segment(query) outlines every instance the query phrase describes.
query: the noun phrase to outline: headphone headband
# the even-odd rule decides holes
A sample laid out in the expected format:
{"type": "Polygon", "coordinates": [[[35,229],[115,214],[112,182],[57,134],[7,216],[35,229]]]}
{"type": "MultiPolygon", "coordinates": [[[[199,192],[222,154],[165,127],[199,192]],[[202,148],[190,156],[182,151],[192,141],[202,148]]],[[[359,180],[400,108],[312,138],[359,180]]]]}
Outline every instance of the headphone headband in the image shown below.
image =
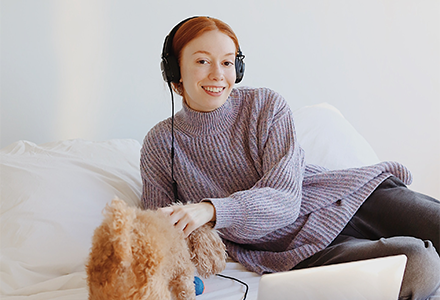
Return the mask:
{"type": "MultiPolygon", "coordinates": [[[[173,43],[174,37],[179,28],[185,23],[190,20],[200,16],[195,16],[186,19],[178,23],[170,32],[166,37],[163,46],[161,66],[162,76],[164,80],[169,83],[173,82],[175,83],[179,83],[181,77],[180,73],[180,69],[178,59],[175,55],[173,49],[173,43]]],[[[244,56],[241,51],[239,46],[235,60],[236,78],[235,83],[239,83],[243,78],[245,69],[244,56]]]]}

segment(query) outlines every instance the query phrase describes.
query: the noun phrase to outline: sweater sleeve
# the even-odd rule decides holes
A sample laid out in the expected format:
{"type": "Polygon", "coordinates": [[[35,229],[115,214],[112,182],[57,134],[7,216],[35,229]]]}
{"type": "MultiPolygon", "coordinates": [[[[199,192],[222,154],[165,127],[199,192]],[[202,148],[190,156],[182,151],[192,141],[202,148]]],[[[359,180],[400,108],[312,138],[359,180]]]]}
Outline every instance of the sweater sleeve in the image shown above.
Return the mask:
{"type": "Polygon", "coordinates": [[[143,186],[142,197],[142,204],[144,209],[156,209],[160,207],[165,207],[169,205],[173,202],[172,196],[172,190],[170,186],[171,179],[169,159],[170,151],[167,150],[170,148],[167,136],[169,136],[163,132],[170,131],[166,129],[166,123],[162,122],[152,129],[147,135],[144,140],[142,150],[141,148],[140,167],[143,186]]]}
{"type": "Polygon", "coordinates": [[[272,101],[270,107],[258,108],[262,111],[255,120],[250,122],[250,138],[251,142],[250,151],[256,164],[259,164],[262,171],[261,177],[250,190],[236,192],[225,198],[207,199],[212,202],[216,209],[216,228],[221,230],[227,239],[237,243],[249,243],[266,235],[271,232],[293,223],[299,214],[301,205],[302,185],[305,167],[303,151],[297,143],[293,121],[293,115],[284,99],[276,93],[276,101],[272,101]]]}

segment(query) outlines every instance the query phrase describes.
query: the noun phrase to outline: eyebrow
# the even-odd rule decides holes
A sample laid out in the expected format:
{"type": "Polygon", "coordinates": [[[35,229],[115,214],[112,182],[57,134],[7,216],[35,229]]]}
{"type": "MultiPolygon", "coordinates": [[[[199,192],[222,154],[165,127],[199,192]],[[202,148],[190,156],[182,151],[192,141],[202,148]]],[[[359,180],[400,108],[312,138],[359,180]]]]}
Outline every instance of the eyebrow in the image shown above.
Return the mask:
{"type": "MultiPolygon", "coordinates": [[[[204,54],[211,55],[211,53],[207,51],[201,50],[194,52],[193,55],[200,54],[204,54]]],[[[235,57],[235,53],[228,53],[223,56],[227,56],[234,55],[235,57]]]]}

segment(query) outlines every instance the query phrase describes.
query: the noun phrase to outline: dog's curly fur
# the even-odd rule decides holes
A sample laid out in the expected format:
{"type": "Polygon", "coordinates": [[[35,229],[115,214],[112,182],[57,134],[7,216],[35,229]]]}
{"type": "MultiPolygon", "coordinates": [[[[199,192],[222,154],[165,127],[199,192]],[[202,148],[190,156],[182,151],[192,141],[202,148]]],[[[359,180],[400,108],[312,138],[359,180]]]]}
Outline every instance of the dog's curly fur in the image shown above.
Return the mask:
{"type": "Polygon", "coordinates": [[[195,299],[194,275],[196,268],[199,276],[206,277],[223,271],[226,265],[226,254],[225,247],[217,232],[207,224],[194,231],[186,240],[182,231],[176,230],[161,212],[130,207],[122,200],[116,199],[105,207],[103,223],[95,230],[91,250],[86,268],[90,300],[139,300],[172,299],[195,299]]]}

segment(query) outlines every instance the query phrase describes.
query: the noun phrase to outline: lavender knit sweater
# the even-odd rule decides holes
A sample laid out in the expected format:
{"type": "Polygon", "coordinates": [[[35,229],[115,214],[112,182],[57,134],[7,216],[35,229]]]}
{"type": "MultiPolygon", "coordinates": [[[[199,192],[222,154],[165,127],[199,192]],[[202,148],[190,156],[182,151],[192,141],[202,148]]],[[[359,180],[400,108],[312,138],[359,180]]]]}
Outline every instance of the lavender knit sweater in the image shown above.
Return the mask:
{"type": "MultiPolygon", "coordinates": [[[[284,99],[278,94],[268,89],[239,88],[233,90],[225,104],[213,112],[205,113],[195,112],[185,105],[175,116],[175,177],[178,184],[179,199],[183,202],[211,201],[216,209],[216,228],[222,233],[229,255],[247,268],[258,273],[287,271],[303,260],[328,246],[344,227],[363,202],[382,181],[391,175],[395,175],[408,185],[412,177],[404,166],[393,162],[384,162],[373,166],[333,171],[315,165],[304,165],[304,153],[296,138],[292,113],[284,99]]],[[[141,153],[141,172],[143,180],[143,203],[145,208],[152,209],[169,205],[173,200],[171,181],[170,149],[171,141],[171,120],[167,119],[156,125],[146,136],[141,153]]]]}

